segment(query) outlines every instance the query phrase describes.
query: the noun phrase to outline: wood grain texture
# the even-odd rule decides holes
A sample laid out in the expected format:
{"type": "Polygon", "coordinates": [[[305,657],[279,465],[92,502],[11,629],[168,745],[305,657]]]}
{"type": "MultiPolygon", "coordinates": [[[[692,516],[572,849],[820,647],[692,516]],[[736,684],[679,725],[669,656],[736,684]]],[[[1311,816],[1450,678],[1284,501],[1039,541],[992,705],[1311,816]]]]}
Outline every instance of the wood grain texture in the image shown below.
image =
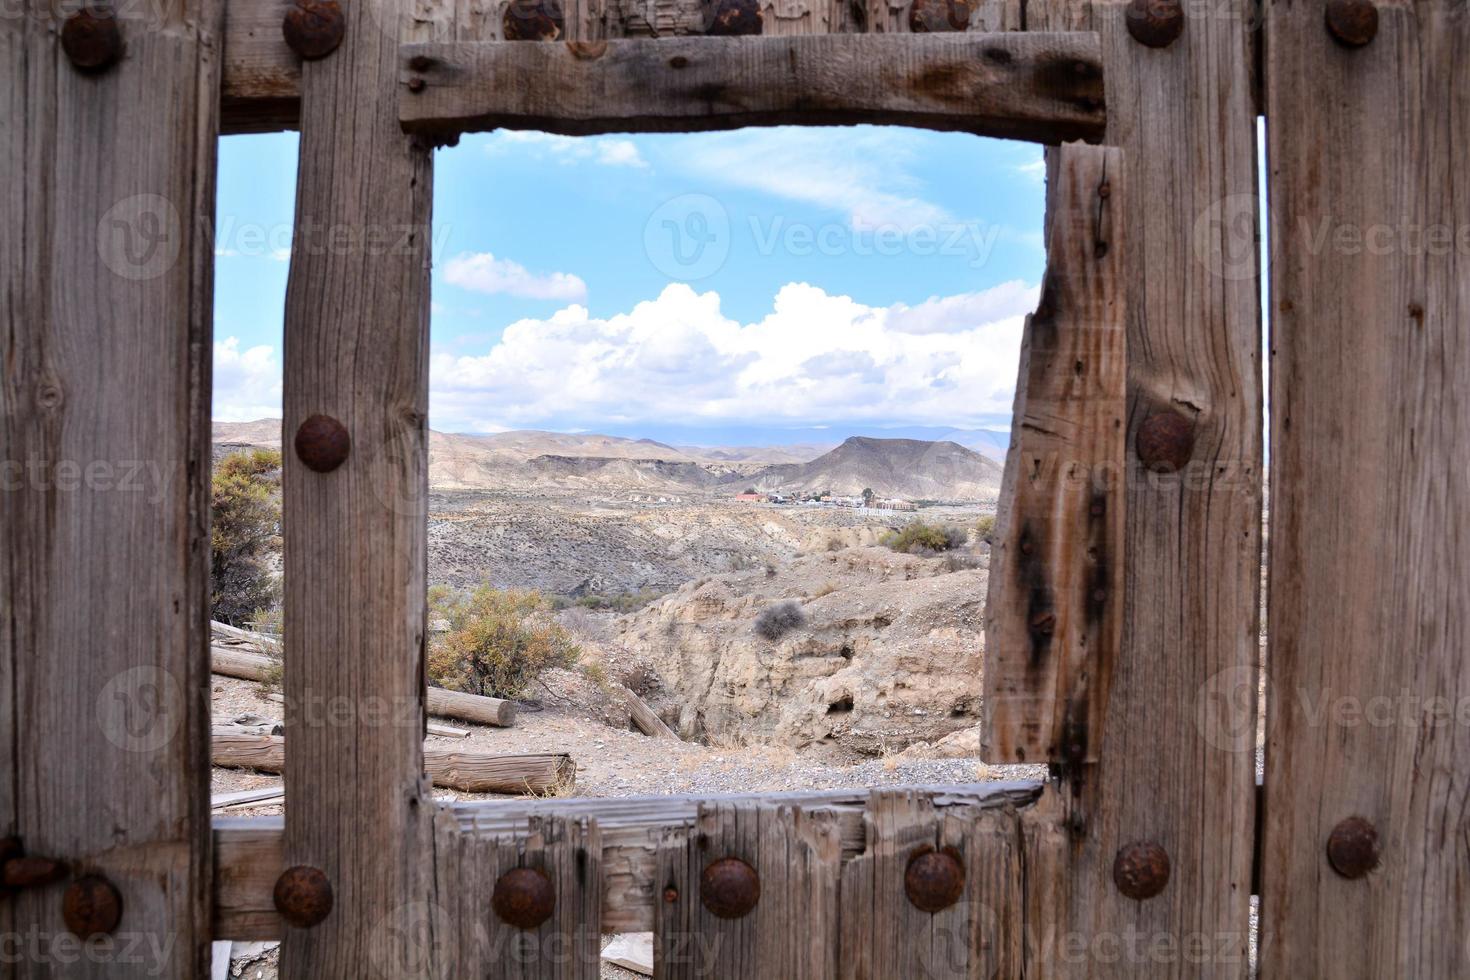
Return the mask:
{"type": "Polygon", "coordinates": [[[603,847],[596,820],[536,816],[523,833],[468,834],[449,810],[442,810],[436,823],[436,900],[422,911],[419,932],[377,938],[378,961],[392,964],[391,976],[455,980],[471,977],[493,980],[593,980],[600,976],[600,925],[603,847]],[[498,878],[516,868],[536,869],[550,880],[556,902],[550,919],[526,931],[506,924],[491,909],[498,878]]]}
{"type": "MultiPolygon", "coordinates": [[[[884,977],[921,977],[943,980],[974,977],[1017,977],[1026,975],[1022,942],[1028,931],[1025,915],[1025,856],[1020,817],[1015,810],[958,808],[937,812],[929,799],[909,791],[874,791],[865,819],[866,850],[842,869],[841,976],[853,980],[884,977]],[[910,860],[931,850],[951,855],[964,870],[963,889],[957,902],[933,914],[916,907],[906,894],[905,879],[910,860]]],[[[1047,918],[1031,923],[1031,930],[1046,928],[1047,918]]]]}
{"type": "Polygon", "coordinates": [[[658,849],[654,936],[655,976],[664,980],[680,978],[713,978],[779,977],[801,980],[836,977],[838,960],[838,894],[842,852],[839,819],[833,810],[758,804],[712,803],[701,807],[693,828],[668,831],[658,849]],[[743,862],[756,872],[759,884],[758,902],[749,914],[734,919],[715,916],[703,902],[701,880],[708,865],[730,857],[743,862]]]}
{"type": "MultiPolygon", "coordinates": [[[[864,815],[870,798],[867,790],[830,790],[704,798],[677,796],[496,801],[453,805],[436,819],[453,821],[464,835],[487,837],[528,833],[534,821],[551,816],[597,822],[602,846],[602,930],[607,933],[653,931],[655,906],[663,898],[658,873],[657,850],[669,832],[694,828],[701,806],[765,806],[830,811],[837,821],[842,860],[860,855],[868,844],[864,815]]],[[[284,930],[271,902],[272,887],[286,865],[281,818],[223,818],[215,821],[215,873],[214,936],[241,941],[279,938],[284,930]]],[[[1040,794],[1039,783],[988,783],[947,787],[916,788],[940,814],[954,808],[1008,810],[1030,815],[1040,794]]]]}
{"type": "Polygon", "coordinates": [[[1047,233],[1048,259],[1038,310],[1026,321],[1011,438],[1000,496],[987,595],[983,758],[991,762],[1096,763],[1104,712],[1122,639],[1126,446],[1126,282],[1121,232],[1128,205],[1121,151],[1111,148],[1066,145],[1056,155],[1047,233]]]}
{"type": "Polygon", "coordinates": [[[209,814],[207,770],[208,487],[213,242],[199,216],[213,214],[219,70],[214,47],[223,8],[214,0],[189,1],[121,15],[124,56],[106,73],[85,76],[72,67],[57,41],[65,10],[36,1],[12,5],[0,19],[0,161],[6,179],[0,209],[0,758],[0,834],[18,836],[29,853],[58,859],[111,881],[123,898],[122,930],[137,941],[84,956],[64,930],[56,886],[9,895],[0,904],[6,973],[28,977],[199,977],[208,968],[209,814]]]}
{"type": "Polygon", "coordinates": [[[1098,137],[1105,120],[1102,72],[1095,39],[1084,34],[961,34],[921,38],[892,36],[701,37],[553,44],[502,42],[405,45],[401,54],[400,117],[406,130],[438,134],[496,128],[529,129],[576,135],[610,132],[696,131],[779,124],[839,125],[860,123],[904,125],[1048,142],[1098,137]],[[420,91],[409,86],[414,78],[424,82],[420,91]]]}
{"type": "Polygon", "coordinates": [[[1250,88],[1250,9],[1244,4],[1186,8],[1185,32],[1167,49],[1145,49],[1126,31],[1123,2],[1032,1],[1026,8],[1027,30],[1097,30],[1107,72],[1109,124],[1105,142],[1123,150],[1126,185],[1134,201],[1118,233],[1128,270],[1128,459],[1123,646],[1103,714],[1097,761],[1070,775],[1060,788],[1068,846],[1055,883],[1053,921],[1058,937],[1088,941],[1084,955],[1054,958],[1043,972],[1054,977],[1245,977],[1248,967],[1249,903],[1252,855],[1255,691],[1259,612],[1261,418],[1254,128],[1250,88]],[[1145,418],[1165,410],[1183,416],[1195,438],[1189,462],[1177,473],[1144,473],[1136,461],[1136,435],[1145,418]],[[1172,875],[1162,894],[1141,903],[1121,896],[1111,873],[1120,848],[1135,841],[1156,841],[1171,857],[1172,875]],[[1107,955],[1106,943],[1132,935],[1158,941],[1173,951],[1107,955]]]}
{"type": "Polygon", "coordinates": [[[287,977],[361,977],[374,975],[371,951],[375,936],[412,929],[417,908],[430,899],[433,884],[431,806],[424,777],[428,324],[432,171],[428,149],[403,135],[394,116],[392,91],[398,42],[416,29],[405,6],[372,3],[347,6],[346,37],[332,55],[303,65],[300,151],[293,245],[286,298],[283,427],[286,445],[283,494],[286,724],[292,740],[285,767],[287,861],[322,869],[335,888],[333,915],[313,929],[286,930],[280,968],[287,977]],[[351,451],[340,467],[325,474],[309,470],[289,447],[302,421],[319,413],[340,421],[351,437],[351,451]]]}
{"type": "Polygon", "coordinates": [[[1266,819],[1262,908],[1263,977],[1470,976],[1470,695],[1470,474],[1464,462],[1470,446],[1470,179],[1464,165],[1470,107],[1464,8],[1445,3],[1380,4],[1377,38],[1357,51],[1341,47],[1325,31],[1320,7],[1272,2],[1267,20],[1272,285],[1272,499],[1266,819]],[[1339,877],[1326,862],[1326,841],[1339,820],[1364,817],[1377,828],[1382,854],[1378,869],[1359,881],[1339,877]]]}

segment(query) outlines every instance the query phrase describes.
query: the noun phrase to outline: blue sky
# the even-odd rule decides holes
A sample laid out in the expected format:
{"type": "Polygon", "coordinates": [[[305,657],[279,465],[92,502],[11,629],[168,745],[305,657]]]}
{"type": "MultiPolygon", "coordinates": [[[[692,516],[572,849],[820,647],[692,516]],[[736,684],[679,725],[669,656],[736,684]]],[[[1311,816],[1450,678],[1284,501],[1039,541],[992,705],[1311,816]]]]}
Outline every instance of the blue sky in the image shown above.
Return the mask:
{"type": "MultiPolygon", "coordinates": [[[[950,430],[1008,426],[1022,316],[1033,307],[1043,266],[1041,151],[1032,145],[910,130],[858,127],[833,129],[758,129],[706,134],[571,138],[504,132],[468,136],[436,158],[430,425],[443,431],[588,430],[698,444],[836,441],[851,433],[932,436],[950,430]]],[[[234,421],[278,415],[282,315],[294,193],[296,136],[280,134],[221,140],[217,229],[215,417],[234,421]]]]}

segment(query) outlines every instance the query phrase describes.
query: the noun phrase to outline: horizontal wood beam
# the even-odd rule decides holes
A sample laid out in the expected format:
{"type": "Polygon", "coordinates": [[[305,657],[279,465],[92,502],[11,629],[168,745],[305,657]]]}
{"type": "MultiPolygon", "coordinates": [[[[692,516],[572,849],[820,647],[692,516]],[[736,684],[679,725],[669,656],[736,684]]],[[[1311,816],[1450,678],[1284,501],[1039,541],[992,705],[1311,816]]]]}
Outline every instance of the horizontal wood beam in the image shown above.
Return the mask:
{"type": "MultiPolygon", "coordinates": [[[[844,861],[864,852],[869,789],[854,789],[711,797],[674,796],[500,801],[456,804],[450,810],[465,835],[488,836],[526,831],[532,819],[551,815],[597,821],[602,841],[602,931],[609,933],[652,931],[657,893],[657,847],[667,829],[694,826],[702,804],[762,802],[836,811],[844,861]]],[[[273,905],[272,890],[285,865],[283,818],[256,818],[222,818],[214,820],[214,939],[242,941],[277,939],[285,929],[273,905]]],[[[1010,782],[915,788],[914,792],[930,799],[936,808],[966,807],[1000,809],[1033,805],[1042,793],[1041,783],[1010,782]]]]}
{"type": "Polygon", "coordinates": [[[405,130],[446,139],[464,131],[504,128],[582,135],[612,132],[683,132],[769,125],[886,124],[955,131],[1049,143],[1100,139],[1106,120],[1100,47],[1096,35],[1083,33],[1002,33],[939,35],[821,35],[778,37],[689,37],[556,43],[488,42],[407,44],[400,47],[399,116],[405,130]]]}

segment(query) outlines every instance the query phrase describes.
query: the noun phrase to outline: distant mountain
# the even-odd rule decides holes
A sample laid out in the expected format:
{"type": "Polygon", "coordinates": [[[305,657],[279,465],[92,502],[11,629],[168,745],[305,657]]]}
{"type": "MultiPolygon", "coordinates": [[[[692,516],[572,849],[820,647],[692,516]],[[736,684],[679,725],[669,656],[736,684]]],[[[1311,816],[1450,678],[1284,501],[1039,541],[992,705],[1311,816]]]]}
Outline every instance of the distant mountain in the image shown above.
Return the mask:
{"type": "Polygon", "coordinates": [[[774,465],[752,475],[746,480],[761,491],[804,491],[827,490],[840,494],[856,494],[871,488],[877,495],[913,499],[971,500],[994,497],[999,490],[1002,468],[998,462],[953,442],[852,437],[830,452],[807,463],[774,465]]]}
{"type": "MultiPolygon", "coordinates": [[[[757,447],[674,447],[657,441],[592,434],[522,430],[491,434],[430,433],[429,485],[442,490],[535,490],[540,488],[608,495],[645,494],[733,493],[752,485],[767,491],[827,490],[853,495],[868,487],[881,495],[917,499],[974,500],[996,496],[1002,468],[993,460],[951,441],[853,437],[834,448],[812,445],[757,447]]],[[[280,447],[282,426],[278,419],[240,423],[213,423],[216,452],[243,446],[280,447]]]]}

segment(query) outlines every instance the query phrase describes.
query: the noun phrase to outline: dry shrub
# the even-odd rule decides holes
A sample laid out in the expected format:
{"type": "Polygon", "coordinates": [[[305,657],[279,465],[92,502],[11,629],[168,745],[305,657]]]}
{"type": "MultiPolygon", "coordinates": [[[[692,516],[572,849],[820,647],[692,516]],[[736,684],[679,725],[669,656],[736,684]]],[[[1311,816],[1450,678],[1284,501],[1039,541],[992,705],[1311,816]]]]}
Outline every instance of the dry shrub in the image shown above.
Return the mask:
{"type": "Polygon", "coordinates": [[[793,629],[801,627],[806,621],[805,613],[798,603],[789,600],[765,607],[757,616],[755,622],[755,631],[766,640],[776,641],[793,629]]]}
{"type": "Polygon", "coordinates": [[[553,604],[538,591],[501,590],[485,585],[466,595],[440,588],[430,592],[431,618],[447,619],[451,629],[436,641],[428,656],[429,680],[439,686],[484,696],[511,698],[521,696],[543,671],[553,668],[573,668],[582,653],[569,631],[554,619],[553,604]]]}

